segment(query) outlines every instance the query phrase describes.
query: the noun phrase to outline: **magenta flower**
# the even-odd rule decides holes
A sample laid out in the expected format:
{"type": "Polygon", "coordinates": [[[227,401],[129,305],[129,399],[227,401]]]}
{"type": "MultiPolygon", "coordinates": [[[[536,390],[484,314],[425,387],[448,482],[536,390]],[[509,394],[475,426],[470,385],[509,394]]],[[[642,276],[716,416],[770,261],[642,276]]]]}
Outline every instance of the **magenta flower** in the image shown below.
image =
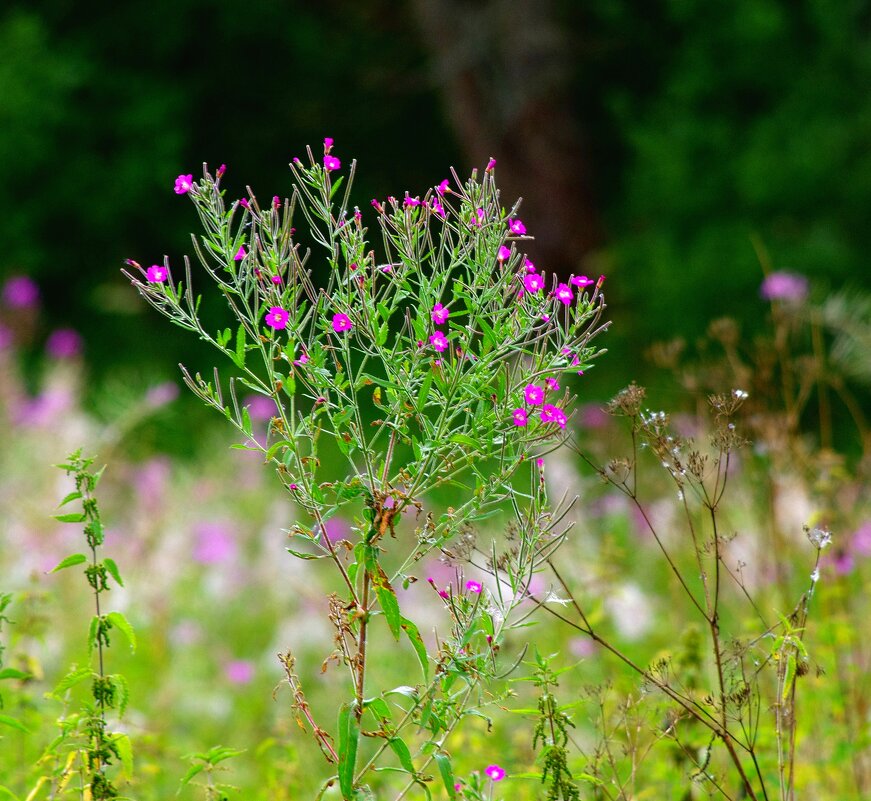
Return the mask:
{"type": "Polygon", "coordinates": [[[433,335],[429,337],[429,342],[437,352],[443,352],[450,346],[444,334],[440,331],[436,331],[433,335]]]}
{"type": "Polygon", "coordinates": [[[174,188],[175,193],[181,195],[190,192],[193,187],[193,177],[191,173],[186,175],[180,175],[176,178],[174,188]]]}
{"type": "Polygon", "coordinates": [[[539,418],[545,423],[557,423],[561,429],[565,428],[567,421],[566,416],[562,410],[551,404],[544,404],[539,418]]]}
{"type": "Polygon", "coordinates": [[[163,382],[149,388],[145,394],[144,399],[145,406],[151,409],[158,409],[174,401],[179,396],[179,390],[177,385],[172,382],[163,382]]]}
{"type": "Polygon", "coordinates": [[[520,236],[527,234],[527,230],[523,222],[518,218],[509,218],[508,223],[509,232],[513,235],[520,236]]]}
{"type": "Polygon", "coordinates": [[[440,217],[444,218],[446,215],[446,213],[443,205],[437,197],[433,197],[431,205],[433,213],[440,217]]]}
{"type": "Polygon", "coordinates": [[[272,275],[271,278],[272,283],[276,285],[280,285],[282,283],[282,279],[280,275],[272,275]]]}
{"type": "Polygon", "coordinates": [[[310,359],[307,353],[303,351],[299,358],[294,360],[293,364],[297,366],[302,366],[308,363],[310,359]]]}
{"type": "Polygon", "coordinates": [[[536,405],[541,404],[544,398],[544,392],[543,388],[537,385],[531,384],[526,386],[524,393],[524,397],[527,404],[532,405],[536,405]]]}
{"type": "Polygon", "coordinates": [[[232,683],[237,685],[248,684],[253,680],[255,672],[254,666],[250,661],[244,660],[235,660],[226,664],[224,670],[226,678],[232,683]]]}
{"type": "Polygon", "coordinates": [[[6,282],[3,287],[2,297],[5,304],[12,308],[28,308],[36,306],[39,300],[40,294],[37,284],[29,277],[24,275],[10,277],[6,282]]]}
{"type": "Polygon", "coordinates": [[[446,323],[449,316],[449,309],[440,303],[436,303],[432,312],[432,319],[437,324],[442,324],[446,323]]]}
{"type": "Polygon", "coordinates": [[[406,194],[403,203],[403,207],[407,208],[420,206],[421,204],[419,197],[411,197],[406,194]]]}
{"type": "Polygon", "coordinates": [[[766,277],[760,287],[760,294],[763,299],[770,300],[779,300],[797,303],[805,299],[809,289],[809,283],[806,277],[795,273],[784,271],[778,271],[770,274],[766,277]]]}
{"type": "Polygon", "coordinates": [[[544,280],[542,276],[536,273],[530,273],[524,276],[523,282],[525,290],[531,294],[535,294],[541,291],[544,287],[544,280]]]}
{"type": "Polygon", "coordinates": [[[444,179],[440,184],[435,187],[437,193],[442,197],[447,192],[449,187],[449,183],[448,179],[444,179]]]}
{"type": "Polygon", "coordinates": [[[497,259],[501,262],[503,262],[510,258],[511,252],[507,246],[501,245],[497,255],[497,259]]]}
{"type": "Polygon", "coordinates": [[[289,318],[289,312],[278,306],[272,306],[265,316],[265,323],[274,329],[279,330],[286,328],[289,318]]]}
{"type": "Polygon", "coordinates": [[[556,294],[557,299],[565,305],[570,305],[574,297],[574,293],[570,287],[564,283],[560,283],[557,288],[555,295],[556,294]]]}
{"type": "Polygon", "coordinates": [[[196,540],[193,554],[193,558],[201,564],[217,564],[233,560],[237,553],[232,524],[226,521],[209,521],[198,523],[194,530],[196,540]]]}
{"type": "Polygon", "coordinates": [[[863,557],[867,557],[871,556],[871,521],[865,521],[853,534],[850,541],[850,547],[854,553],[863,557]]]}
{"type": "Polygon", "coordinates": [[[247,254],[243,245],[239,249],[234,256],[234,261],[240,261],[245,258],[247,254]]]}
{"type": "Polygon", "coordinates": [[[591,279],[584,275],[579,276],[574,276],[570,279],[570,283],[580,288],[584,288],[594,283],[591,279]]]}
{"type": "Polygon", "coordinates": [[[472,221],[472,224],[479,227],[484,223],[486,217],[485,212],[483,208],[478,208],[475,212],[475,217],[472,221]]]}
{"type": "Polygon", "coordinates": [[[546,378],[546,383],[549,390],[554,391],[559,391],[560,387],[557,379],[552,377],[546,378]]]}
{"type": "Polygon", "coordinates": [[[480,594],[483,588],[481,583],[477,581],[470,580],[465,583],[465,587],[467,591],[473,593],[480,594]]]}
{"type": "Polygon", "coordinates": [[[486,172],[492,172],[496,165],[496,159],[492,157],[491,157],[488,162],[487,166],[486,167],[486,172]]]}
{"type": "Polygon", "coordinates": [[[248,209],[250,206],[249,201],[245,198],[240,198],[239,203],[243,208],[248,209]]]}
{"type": "Polygon", "coordinates": [[[518,427],[525,427],[528,422],[527,412],[521,408],[515,408],[512,413],[512,420],[514,425],[518,427]]]}
{"type": "Polygon", "coordinates": [[[485,769],[485,773],[491,781],[496,782],[500,781],[505,778],[505,770],[498,765],[494,764],[489,766],[485,769]]]}
{"type": "Polygon", "coordinates": [[[276,210],[280,207],[281,203],[280,197],[277,195],[273,197],[273,206],[276,210]]]}
{"type": "Polygon", "coordinates": [[[536,268],[533,262],[527,258],[524,258],[524,266],[527,271],[528,272],[532,273],[536,272],[536,268]]]}
{"type": "Polygon", "coordinates": [[[336,313],[332,319],[332,324],[333,330],[337,333],[343,332],[351,329],[353,325],[348,315],[341,313],[336,313]]]}
{"type": "Polygon", "coordinates": [[[75,330],[68,328],[53,330],[46,343],[46,351],[51,358],[58,359],[63,359],[72,358],[80,354],[82,347],[82,338],[75,330]]]}
{"type": "Polygon", "coordinates": [[[332,137],[325,137],[323,142],[324,148],[328,151],[333,147],[334,141],[332,137]]]}
{"type": "Polygon", "coordinates": [[[341,165],[341,161],[336,157],[329,155],[325,155],[323,161],[324,167],[327,172],[340,169],[341,165]]]}
{"type": "Polygon", "coordinates": [[[146,274],[147,280],[152,283],[162,283],[167,281],[168,275],[168,271],[165,266],[157,265],[153,265],[147,269],[146,274]]]}

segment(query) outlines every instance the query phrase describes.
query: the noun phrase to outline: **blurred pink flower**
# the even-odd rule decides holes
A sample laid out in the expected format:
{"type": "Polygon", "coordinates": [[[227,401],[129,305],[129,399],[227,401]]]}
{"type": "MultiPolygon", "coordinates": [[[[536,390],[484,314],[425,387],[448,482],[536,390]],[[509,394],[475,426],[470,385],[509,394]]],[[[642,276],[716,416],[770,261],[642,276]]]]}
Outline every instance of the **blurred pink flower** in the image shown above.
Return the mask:
{"type": "Polygon", "coordinates": [[[46,343],[46,351],[49,356],[55,359],[65,359],[72,358],[80,354],[82,347],[82,338],[75,330],[68,328],[57,329],[50,334],[46,343]]]}
{"type": "Polygon", "coordinates": [[[160,508],[169,483],[171,471],[171,463],[168,457],[162,456],[153,458],[143,463],[136,472],[132,482],[141,505],[147,508],[160,508]]]}
{"type": "Polygon", "coordinates": [[[2,298],[4,303],[11,308],[30,308],[35,306],[39,303],[40,294],[38,286],[29,276],[20,275],[9,278],[3,286],[2,298]]]}
{"type": "Polygon", "coordinates": [[[770,300],[779,300],[797,303],[803,300],[808,296],[809,284],[807,277],[795,273],[784,271],[777,271],[766,276],[760,287],[760,294],[763,299],[770,300]]]}
{"type": "Polygon", "coordinates": [[[871,557],[871,520],[864,522],[853,534],[850,542],[850,546],[854,554],[864,557],[871,557]]]}
{"type": "Polygon", "coordinates": [[[252,394],[247,396],[243,400],[243,406],[248,406],[249,415],[252,420],[263,421],[268,421],[275,415],[277,411],[275,403],[271,398],[260,394],[252,394]]]}
{"type": "Polygon", "coordinates": [[[225,676],[231,683],[239,685],[248,684],[253,680],[255,673],[255,669],[253,663],[247,660],[232,660],[225,664],[224,669],[225,676]]]}
{"type": "Polygon", "coordinates": [[[49,389],[33,398],[28,398],[16,408],[13,415],[15,422],[21,425],[37,428],[49,428],[74,406],[73,394],[68,388],[49,389]]]}
{"type": "Polygon", "coordinates": [[[147,406],[152,409],[158,409],[172,402],[178,397],[179,393],[178,385],[174,382],[168,381],[150,387],[147,391],[144,399],[147,406]]]}
{"type": "Polygon", "coordinates": [[[584,428],[595,430],[604,428],[610,423],[610,416],[600,405],[592,403],[582,405],[579,411],[579,421],[584,428]]]}
{"type": "Polygon", "coordinates": [[[196,561],[202,564],[216,564],[232,560],[237,555],[237,548],[233,536],[233,526],[227,521],[205,521],[194,525],[194,532],[196,539],[193,556],[196,561]]]}

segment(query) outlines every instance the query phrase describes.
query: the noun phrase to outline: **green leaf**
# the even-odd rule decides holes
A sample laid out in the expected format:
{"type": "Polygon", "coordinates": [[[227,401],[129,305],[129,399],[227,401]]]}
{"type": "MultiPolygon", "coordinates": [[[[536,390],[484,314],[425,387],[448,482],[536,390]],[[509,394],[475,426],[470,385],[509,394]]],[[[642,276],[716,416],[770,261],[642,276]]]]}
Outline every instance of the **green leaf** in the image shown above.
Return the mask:
{"type": "Polygon", "coordinates": [[[342,704],[338,717],[339,739],[339,758],[338,773],[342,797],[346,801],[352,801],[353,782],[359,738],[359,724],[355,712],[356,702],[342,704]]]}
{"type": "Polygon", "coordinates": [[[787,657],[782,690],[782,700],[785,700],[790,693],[796,672],[796,657],[793,651],[787,657]]]}
{"type": "Polygon", "coordinates": [[[106,617],[107,621],[117,628],[123,633],[129,644],[133,653],[136,649],[136,637],[133,628],[122,613],[117,612],[110,612],[106,617]]]}
{"type": "Polygon", "coordinates": [[[394,638],[398,641],[400,637],[401,625],[401,615],[398,600],[386,574],[377,561],[375,548],[367,545],[365,555],[365,564],[374,588],[375,593],[394,638]]]}
{"type": "Polygon", "coordinates": [[[87,557],[83,554],[72,554],[63,560],[49,572],[54,573],[69,567],[81,564],[87,561],[87,557]]]}
{"type": "Polygon", "coordinates": [[[14,793],[4,786],[0,786],[0,799],[3,799],[7,801],[20,801],[19,796],[15,795],[14,793]]]}
{"type": "Polygon", "coordinates": [[[29,730],[26,726],[16,719],[4,714],[0,714],[0,724],[16,729],[24,733],[29,733],[29,730]]]}
{"type": "Polygon", "coordinates": [[[328,554],[316,554],[306,553],[292,549],[293,548],[286,548],[286,551],[297,558],[304,560],[315,560],[324,558],[328,554]]]}
{"type": "Polygon", "coordinates": [[[62,507],[67,504],[82,497],[82,493],[78,491],[74,491],[65,496],[64,499],[58,504],[58,508],[62,507]]]}
{"type": "Polygon", "coordinates": [[[123,733],[117,733],[112,736],[113,742],[117,749],[119,757],[125,773],[129,779],[133,774],[133,764],[132,747],[128,735],[123,733]]]}
{"type": "Polygon", "coordinates": [[[86,518],[84,513],[67,513],[69,514],[54,515],[53,517],[60,522],[67,523],[80,523],[84,522],[86,518]]]}
{"type": "Polygon", "coordinates": [[[61,698],[62,694],[74,686],[93,676],[93,670],[89,666],[78,668],[74,666],[69,673],[61,679],[52,691],[51,695],[57,698],[61,698]]]}
{"type": "Polygon", "coordinates": [[[427,650],[417,627],[413,622],[402,616],[401,621],[401,627],[407,636],[411,644],[414,649],[422,669],[425,681],[428,681],[429,671],[429,663],[427,650]]]}
{"type": "Polygon", "coordinates": [[[124,585],[117,566],[114,560],[110,558],[104,558],[103,563],[106,569],[119,586],[123,587],[124,585]]]}
{"type": "Polygon", "coordinates": [[[240,368],[244,367],[246,347],[246,335],[244,326],[240,325],[237,331],[236,342],[236,348],[234,361],[240,368]]]}
{"type": "Polygon", "coordinates": [[[129,702],[129,690],[127,681],[124,675],[120,674],[112,674],[109,678],[113,684],[118,702],[118,712],[119,716],[123,716],[129,702]]]}
{"type": "Polygon", "coordinates": [[[446,790],[450,799],[456,799],[455,782],[450,757],[444,753],[437,753],[434,757],[436,762],[446,790]]]}
{"type": "Polygon", "coordinates": [[[28,679],[32,674],[13,668],[8,667],[6,668],[0,669],[0,680],[7,679],[28,679]]]}
{"type": "Polygon", "coordinates": [[[363,701],[363,708],[372,712],[373,714],[379,722],[390,719],[390,711],[386,702],[381,697],[377,697],[363,701]]]}
{"type": "Polygon", "coordinates": [[[393,737],[388,741],[391,748],[397,756],[403,768],[413,776],[416,773],[411,754],[407,745],[400,737],[393,737]]]}
{"type": "Polygon", "coordinates": [[[190,783],[193,778],[205,769],[205,764],[192,765],[181,780],[180,784],[183,787],[190,783]]]}

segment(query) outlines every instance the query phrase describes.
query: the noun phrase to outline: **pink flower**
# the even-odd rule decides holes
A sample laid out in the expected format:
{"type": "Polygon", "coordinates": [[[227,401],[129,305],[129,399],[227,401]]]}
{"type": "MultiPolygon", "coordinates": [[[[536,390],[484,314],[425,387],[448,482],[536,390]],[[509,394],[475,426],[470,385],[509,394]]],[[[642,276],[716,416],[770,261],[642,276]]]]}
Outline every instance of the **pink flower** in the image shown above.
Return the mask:
{"type": "Polygon", "coordinates": [[[348,316],[343,313],[336,313],[332,319],[332,324],[333,330],[337,333],[346,331],[351,329],[353,324],[348,316]]]}
{"type": "Polygon", "coordinates": [[[323,142],[325,150],[330,151],[328,150],[332,148],[334,141],[332,137],[325,137],[323,142]]]}
{"type": "Polygon", "coordinates": [[[234,261],[240,261],[245,258],[247,254],[243,245],[239,249],[234,256],[234,261]]]}
{"type": "Polygon", "coordinates": [[[232,524],[226,521],[210,521],[197,524],[194,530],[196,541],[193,554],[193,559],[201,564],[217,564],[229,561],[235,558],[237,551],[232,524]]]}
{"type": "Polygon", "coordinates": [[[221,164],[218,169],[216,173],[217,177],[220,178],[225,174],[226,170],[227,169],[226,164],[221,164]]]}
{"type": "Polygon", "coordinates": [[[431,204],[433,213],[440,217],[444,218],[446,215],[446,213],[443,205],[437,197],[433,197],[431,204]]]}
{"type": "Polygon", "coordinates": [[[152,283],[162,283],[167,281],[168,275],[168,271],[165,266],[157,265],[153,265],[147,269],[146,274],[147,280],[152,283]]]}
{"type": "Polygon", "coordinates": [[[486,172],[492,172],[496,165],[496,159],[492,157],[491,157],[488,162],[487,166],[486,167],[486,172]]]}
{"type": "Polygon", "coordinates": [[[532,405],[537,405],[542,403],[544,396],[544,392],[543,388],[537,385],[531,384],[526,386],[524,393],[524,397],[527,404],[532,405]]]}
{"type": "Polygon", "coordinates": [[[544,468],[544,462],[543,458],[540,457],[536,459],[536,466],[540,468],[544,468]]]}
{"type": "Polygon", "coordinates": [[[470,580],[465,583],[466,590],[472,593],[480,594],[483,588],[481,583],[477,581],[470,580]]]}
{"type": "Polygon", "coordinates": [[[809,283],[806,277],[795,273],[784,271],[770,273],[765,279],[760,287],[760,294],[763,299],[770,300],[778,300],[795,303],[801,302],[808,295],[809,283]]]}
{"type": "Polygon", "coordinates": [[[497,255],[497,259],[501,262],[503,262],[510,258],[511,252],[507,246],[501,245],[497,255]]]}
{"type": "Polygon", "coordinates": [[[323,159],[324,168],[328,172],[340,169],[341,165],[341,161],[336,157],[329,155],[325,155],[323,159]]]}
{"type": "Polygon", "coordinates": [[[500,781],[505,778],[506,773],[503,768],[496,764],[488,766],[484,771],[490,780],[494,782],[500,781]]]}
{"type": "Polygon", "coordinates": [[[532,273],[536,272],[536,268],[533,262],[527,258],[524,258],[524,266],[527,271],[528,272],[532,273]]]}
{"type": "Polygon", "coordinates": [[[567,421],[566,416],[562,410],[551,404],[544,404],[539,418],[545,423],[557,423],[561,429],[565,428],[567,421]]]}
{"type": "Polygon", "coordinates": [[[449,347],[448,342],[444,334],[440,331],[436,331],[433,335],[429,337],[429,342],[437,352],[443,352],[449,347]]]}
{"type": "Polygon", "coordinates": [[[552,377],[546,378],[546,383],[549,390],[554,391],[559,391],[560,387],[557,379],[552,377]]]}
{"type": "Polygon", "coordinates": [[[276,285],[280,285],[282,282],[282,280],[281,276],[277,275],[273,275],[271,278],[272,283],[276,285]]]}
{"type": "Polygon", "coordinates": [[[557,299],[565,305],[570,305],[574,297],[574,293],[569,286],[561,282],[557,287],[556,294],[557,299]]]}
{"type": "Polygon", "coordinates": [[[240,198],[239,203],[243,208],[248,209],[250,206],[249,201],[245,198],[240,198]]]}
{"type": "Polygon", "coordinates": [[[521,408],[515,408],[512,413],[512,420],[514,425],[520,427],[526,427],[528,420],[527,412],[521,408]]]}
{"type": "Polygon", "coordinates": [[[68,328],[62,328],[52,332],[46,343],[46,351],[51,358],[58,359],[72,358],[80,354],[82,347],[82,338],[75,330],[68,328]]]}
{"type": "Polygon", "coordinates": [[[307,353],[303,351],[299,358],[294,360],[293,364],[297,366],[302,366],[308,363],[310,359],[307,353]]]}
{"type": "Polygon", "coordinates": [[[286,328],[289,317],[289,312],[278,306],[272,306],[265,316],[265,323],[274,329],[280,330],[286,328]]]}
{"type": "Polygon", "coordinates": [[[273,197],[273,206],[276,210],[280,207],[281,203],[280,197],[277,195],[273,197]]]}
{"type": "Polygon", "coordinates": [[[193,178],[191,173],[186,175],[180,175],[176,178],[174,188],[175,193],[181,195],[190,192],[193,187],[193,178]]]}
{"type": "Polygon", "coordinates": [[[255,671],[254,666],[250,661],[244,660],[235,660],[226,664],[224,670],[226,678],[233,684],[247,684],[251,682],[254,677],[255,671]]]}
{"type": "Polygon", "coordinates": [[[402,205],[406,208],[420,206],[421,204],[419,197],[411,197],[406,194],[402,205]]]}
{"type": "Polygon", "coordinates": [[[484,223],[486,217],[485,212],[483,208],[478,208],[475,212],[475,217],[472,221],[472,224],[479,227],[484,223]]]}
{"type": "Polygon", "coordinates": [[[432,319],[437,324],[445,324],[449,316],[449,309],[440,303],[436,303],[432,312],[432,319]]]}
{"type": "Polygon", "coordinates": [[[272,398],[264,395],[254,394],[244,398],[242,404],[248,408],[251,419],[263,422],[268,421],[276,414],[276,405],[272,398]]]}
{"type": "Polygon", "coordinates": [[[509,218],[508,223],[509,232],[513,235],[520,236],[527,234],[527,230],[523,222],[518,218],[509,218]]]}
{"type": "Polygon", "coordinates": [[[10,277],[3,286],[2,298],[5,304],[12,308],[30,308],[36,306],[39,300],[40,294],[38,286],[30,277],[23,275],[10,277]]]}
{"type": "Polygon", "coordinates": [[[442,197],[447,192],[449,187],[449,183],[448,179],[444,179],[440,184],[435,187],[437,193],[442,197]]]}
{"type": "Polygon", "coordinates": [[[574,276],[570,279],[570,283],[580,288],[584,288],[594,283],[594,282],[585,275],[579,276],[574,276]]]}
{"type": "Polygon", "coordinates": [[[525,290],[531,294],[535,294],[542,290],[544,286],[544,280],[542,276],[536,273],[530,273],[524,276],[523,282],[525,290]]]}

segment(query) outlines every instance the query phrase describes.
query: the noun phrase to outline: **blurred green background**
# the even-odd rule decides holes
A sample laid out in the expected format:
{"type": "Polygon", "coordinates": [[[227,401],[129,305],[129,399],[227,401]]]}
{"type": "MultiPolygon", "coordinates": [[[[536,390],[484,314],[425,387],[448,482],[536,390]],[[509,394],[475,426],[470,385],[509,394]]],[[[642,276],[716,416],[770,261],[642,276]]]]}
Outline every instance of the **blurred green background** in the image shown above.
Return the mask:
{"type": "Polygon", "coordinates": [[[331,135],[342,159],[358,158],[357,202],[368,212],[370,197],[425,191],[456,166],[461,175],[495,155],[507,203],[524,195],[523,217],[535,239],[529,254],[545,271],[605,273],[613,328],[606,343],[613,353],[589,379],[587,393],[603,397],[631,378],[647,379],[638,355],[651,340],[700,335],[712,317],[734,315],[750,328],[765,309],[757,291],[763,275],[750,237],[764,242],[775,268],[804,273],[820,286],[871,285],[866,259],[871,231],[866,219],[871,194],[871,3],[860,0],[622,0],[449,0],[208,3],[201,0],[132,0],[125,2],[6,2],[0,15],[0,279],[25,273],[39,282],[46,325],[30,332],[30,351],[35,362],[52,327],[70,326],[83,334],[92,394],[100,394],[107,379],[136,371],[161,379],[175,378],[178,361],[208,369],[212,357],[144,307],[119,272],[123,259],[179,263],[198,224],[188,202],[172,194],[174,176],[226,162],[229,193],[253,189],[261,198],[289,192],[288,160],[331,135]]]}

